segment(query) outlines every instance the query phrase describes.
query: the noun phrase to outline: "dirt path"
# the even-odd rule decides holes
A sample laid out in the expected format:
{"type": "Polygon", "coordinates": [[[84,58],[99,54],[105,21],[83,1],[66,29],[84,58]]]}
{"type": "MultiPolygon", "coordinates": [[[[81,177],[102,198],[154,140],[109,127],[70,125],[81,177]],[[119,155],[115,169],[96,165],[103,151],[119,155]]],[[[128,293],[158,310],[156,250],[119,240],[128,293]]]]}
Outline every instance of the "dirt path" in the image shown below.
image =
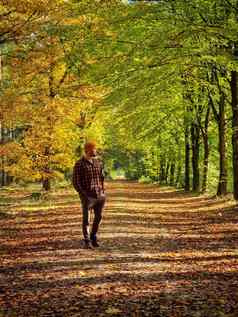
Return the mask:
{"type": "Polygon", "coordinates": [[[108,183],[108,199],[100,232],[101,247],[97,250],[84,250],[81,246],[81,218],[77,196],[71,191],[62,190],[54,194],[51,205],[46,206],[36,205],[31,208],[23,203],[14,207],[15,215],[1,215],[0,224],[0,316],[8,317],[69,316],[118,316],[205,317],[238,317],[238,210],[233,207],[224,209],[224,202],[203,197],[196,197],[156,186],[122,182],[108,183]]]}

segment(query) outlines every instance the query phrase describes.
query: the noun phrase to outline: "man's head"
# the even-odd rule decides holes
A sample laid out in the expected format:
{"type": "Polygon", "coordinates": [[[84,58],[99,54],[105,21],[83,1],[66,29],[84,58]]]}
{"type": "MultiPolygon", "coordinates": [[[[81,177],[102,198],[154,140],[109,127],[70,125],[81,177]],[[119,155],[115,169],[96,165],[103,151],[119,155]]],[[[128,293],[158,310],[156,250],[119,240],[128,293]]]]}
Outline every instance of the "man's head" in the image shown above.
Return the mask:
{"type": "Polygon", "coordinates": [[[84,151],[86,156],[90,158],[93,157],[95,157],[97,155],[96,146],[96,142],[92,141],[88,141],[90,142],[86,142],[84,146],[84,151]]]}

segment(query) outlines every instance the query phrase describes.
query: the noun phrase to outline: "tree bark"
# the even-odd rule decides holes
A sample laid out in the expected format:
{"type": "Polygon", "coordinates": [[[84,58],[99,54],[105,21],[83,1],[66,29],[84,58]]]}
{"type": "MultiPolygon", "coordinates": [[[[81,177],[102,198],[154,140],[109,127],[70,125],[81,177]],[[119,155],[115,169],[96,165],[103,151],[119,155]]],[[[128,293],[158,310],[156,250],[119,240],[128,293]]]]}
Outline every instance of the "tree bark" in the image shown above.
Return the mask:
{"type": "Polygon", "coordinates": [[[193,177],[192,190],[195,192],[199,192],[200,188],[200,180],[199,161],[199,154],[200,146],[199,142],[200,136],[200,131],[199,127],[197,123],[192,123],[191,126],[191,133],[192,153],[192,165],[193,177]]]}
{"type": "Polygon", "coordinates": [[[168,161],[166,165],[165,174],[165,183],[167,186],[168,182],[169,174],[170,166],[170,162],[168,161]]]}
{"type": "Polygon", "coordinates": [[[189,131],[189,126],[185,127],[185,172],[184,183],[185,181],[184,187],[185,191],[190,191],[190,148],[189,131]]]}
{"type": "Polygon", "coordinates": [[[175,171],[175,164],[176,163],[172,162],[170,168],[170,182],[169,182],[172,187],[174,185],[175,171]]]}
{"type": "Polygon", "coordinates": [[[210,153],[208,138],[208,129],[210,117],[210,105],[209,103],[206,113],[205,122],[203,128],[201,122],[200,123],[200,128],[202,133],[204,152],[203,163],[202,182],[202,192],[205,192],[207,188],[208,171],[209,159],[209,151],[210,153]]]}
{"type": "MultiPolygon", "coordinates": [[[[13,141],[13,130],[12,128],[8,128],[7,131],[7,135],[6,142],[13,141]]],[[[11,184],[13,181],[13,176],[10,176],[9,173],[6,173],[6,184],[7,186],[11,184]]]]}
{"type": "MultiPolygon", "coordinates": [[[[0,174],[1,180],[0,182],[1,186],[6,186],[7,184],[7,175],[5,169],[5,165],[6,165],[5,163],[6,159],[4,155],[2,155],[1,160],[1,167],[0,174]]],[[[4,144],[5,140],[5,131],[2,123],[0,123],[0,143],[3,144],[4,144]]]]}
{"type": "Polygon", "coordinates": [[[178,166],[177,168],[176,181],[175,180],[176,187],[180,187],[181,185],[180,180],[181,182],[181,172],[182,170],[181,161],[179,161],[177,166],[178,166]]]}
{"type": "Polygon", "coordinates": [[[49,191],[51,189],[51,185],[50,178],[45,178],[44,180],[43,178],[42,185],[42,186],[45,191],[49,191]]]}
{"type": "MultiPolygon", "coordinates": [[[[50,173],[50,169],[49,165],[47,165],[46,167],[45,165],[43,172],[44,170],[44,175],[42,179],[42,186],[44,190],[49,191],[51,188],[50,173]]],[[[47,145],[45,148],[44,155],[47,159],[47,162],[50,162],[49,161],[50,149],[47,145]]],[[[48,164],[49,164],[49,163],[46,163],[48,164]]]]}
{"type": "Polygon", "coordinates": [[[209,157],[209,149],[208,136],[206,132],[206,136],[205,134],[203,138],[204,151],[203,164],[202,181],[202,191],[203,193],[206,192],[207,186],[208,173],[209,157]]]}
{"type": "MultiPolygon", "coordinates": [[[[0,181],[0,186],[5,186],[5,169],[4,171],[5,163],[5,158],[3,154],[1,158],[0,176],[1,180],[0,181]]],[[[3,120],[2,116],[1,115],[0,128],[0,144],[3,144],[4,142],[4,135],[3,120]]],[[[2,67],[3,69],[2,63],[2,59],[1,50],[0,53],[0,86],[1,86],[2,79],[3,73],[2,67]]]]}
{"type": "Polygon", "coordinates": [[[238,200],[238,93],[237,89],[238,89],[237,85],[238,79],[238,75],[237,71],[232,71],[231,74],[231,79],[230,86],[231,84],[232,106],[232,139],[233,155],[232,159],[233,163],[233,195],[235,200],[238,200]]]}
{"type": "Polygon", "coordinates": [[[219,106],[223,109],[220,113],[220,119],[218,124],[219,130],[219,146],[218,144],[220,157],[219,160],[220,166],[219,181],[218,185],[217,194],[218,196],[222,196],[227,194],[227,173],[226,154],[226,124],[224,110],[224,104],[223,106],[219,106]]]}
{"type": "Polygon", "coordinates": [[[227,194],[227,170],[226,147],[226,129],[225,106],[225,95],[223,90],[219,83],[219,80],[217,72],[213,70],[213,74],[217,84],[219,91],[219,95],[220,95],[218,103],[219,109],[219,111],[217,111],[211,95],[209,96],[214,115],[216,121],[218,125],[218,130],[219,140],[218,144],[219,158],[219,179],[217,191],[217,195],[219,196],[223,196],[227,194]]]}
{"type": "Polygon", "coordinates": [[[227,172],[226,151],[226,130],[225,111],[224,106],[225,104],[224,97],[223,97],[219,104],[219,120],[218,124],[219,132],[219,146],[218,144],[219,150],[219,155],[220,153],[219,162],[220,169],[219,176],[219,181],[218,185],[217,194],[218,196],[222,196],[227,194],[227,172]]]}
{"type": "Polygon", "coordinates": [[[160,165],[159,180],[162,184],[163,183],[165,179],[165,169],[166,163],[164,159],[165,158],[161,156],[160,158],[161,162],[160,160],[160,165]]]}

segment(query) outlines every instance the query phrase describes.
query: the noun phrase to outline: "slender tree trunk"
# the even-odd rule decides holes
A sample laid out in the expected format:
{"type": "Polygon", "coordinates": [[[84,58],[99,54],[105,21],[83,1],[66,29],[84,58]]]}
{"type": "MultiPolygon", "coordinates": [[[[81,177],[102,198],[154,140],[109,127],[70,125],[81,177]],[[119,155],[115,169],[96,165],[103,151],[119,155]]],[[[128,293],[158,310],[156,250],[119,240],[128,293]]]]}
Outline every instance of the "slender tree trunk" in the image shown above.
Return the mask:
{"type": "MultiPolygon", "coordinates": [[[[7,137],[6,141],[8,142],[11,141],[9,142],[13,141],[13,130],[11,127],[7,129],[7,137]]],[[[8,174],[10,173],[6,173],[6,185],[10,185],[13,181],[13,177],[8,174]]]]}
{"type": "MultiPolygon", "coordinates": [[[[5,160],[7,160],[6,156],[2,155],[1,159],[0,176],[1,177],[0,186],[5,186],[10,184],[12,180],[12,177],[8,175],[5,169],[7,161],[5,160]]],[[[7,129],[4,126],[4,120],[2,115],[0,113],[0,144],[4,144],[6,142],[10,140],[12,140],[12,133],[11,135],[12,130],[10,129],[5,130],[7,129]]],[[[3,59],[1,53],[1,48],[0,51],[0,89],[1,89],[3,77],[3,59]]]]}
{"type": "Polygon", "coordinates": [[[0,51],[0,84],[1,86],[1,82],[3,78],[2,79],[3,75],[3,69],[2,71],[3,67],[3,64],[1,50],[0,51]]]}
{"type": "MultiPolygon", "coordinates": [[[[50,172],[50,168],[48,165],[44,167],[44,175],[42,179],[42,186],[44,190],[49,191],[51,189],[50,172]]],[[[47,162],[49,162],[50,148],[48,147],[46,147],[44,152],[44,156],[47,158],[47,162]]]]}
{"type": "Polygon", "coordinates": [[[169,182],[172,187],[174,185],[175,171],[175,164],[176,163],[172,162],[170,168],[170,182],[169,182]]]}
{"type": "Polygon", "coordinates": [[[181,160],[179,160],[177,167],[176,182],[175,180],[176,187],[180,187],[181,183],[180,185],[181,176],[182,168],[181,164],[181,160]]]}
{"type": "Polygon", "coordinates": [[[165,164],[166,166],[165,162],[164,157],[161,156],[160,159],[161,160],[160,163],[160,167],[159,180],[162,184],[163,183],[165,179],[165,164]]]}
{"type": "Polygon", "coordinates": [[[199,155],[200,145],[199,147],[200,131],[199,127],[196,123],[192,123],[191,128],[191,133],[192,153],[192,164],[193,178],[193,182],[192,187],[193,191],[198,192],[199,192],[200,188],[200,180],[199,161],[199,155]]]}
{"type": "Polygon", "coordinates": [[[44,178],[42,182],[42,186],[45,191],[49,191],[51,189],[51,185],[50,178],[44,178]]]}
{"type": "MultiPolygon", "coordinates": [[[[0,182],[1,186],[6,186],[7,184],[7,175],[5,170],[6,160],[5,156],[3,155],[2,154],[1,161],[1,168],[0,172],[1,180],[0,182]]],[[[5,132],[4,127],[2,123],[0,123],[0,143],[3,144],[4,144],[5,140],[5,132]]]]}
{"type": "MultiPolygon", "coordinates": [[[[51,172],[51,169],[49,165],[50,159],[50,153],[51,145],[47,145],[44,152],[44,156],[47,158],[47,162],[48,162],[44,169],[44,174],[45,174],[42,180],[42,185],[44,190],[49,191],[51,188],[51,180],[50,176],[51,172]]],[[[54,64],[53,62],[50,66],[49,79],[48,77],[49,83],[49,97],[52,101],[55,98],[56,94],[54,83],[54,78],[53,74],[54,70],[54,64]]],[[[49,125],[49,126],[53,126],[50,115],[46,119],[49,125]]]]}
{"type": "Polygon", "coordinates": [[[207,188],[208,171],[209,159],[209,150],[208,135],[206,134],[203,138],[204,152],[203,163],[202,186],[202,192],[205,192],[207,188]]]}
{"type": "Polygon", "coordinates": [[[226,130],[225,109],[225,97],[223,92],[219,103],[219,119],[218,123],[219,135],[219,146],[218,144],[219,150],[219,156],[220,154],[219,161],[220,170],[219,175],[219,181],[218,185],[217,194],[218,196],[222,196],[227,194],[227,171],[226,150],[226,130]]]}
{"type": "Polygon", "coordinates": [[[233,157],[233,195],[235,200],[238,200],[238,89],[237,85],[238,79],[238,75],[237,71],[232,71],[231,74],[231,81],[230,86],[231,84],[232,105],[232,137],[233,157]]]}
{"type": "Polygon", "coordinates": [[[169,173],[170,167],[170,162],[168,161],[166,165],[165,176],[165,184],[168,184],[169,173]]]}
{"type": "Polygon", "coordinates": [[[200,128],[202,132],[203,142],[204,151],[203,164],[202,185],[202,192],[205,192],[207,188],[208,171],[209,159],[209,150],[208,133],[208,129],[210,117],[210,105],[208,105],[208,106],[205,119],[205,124],[204,129],[201,125],[200,128]]]}
{"type": "MultiPolygon", "coordinates": [[[[213,67],[212,72],[212,78],[213,82],[215,81],[219,91],[219,100],[218,102],[219,110],[218,112],[216,108],[211,94],[209,94],[210,103],[212,107],[213,113],[216,121],[218,125],[218,130],[219,140],[218,144],[219,158],[219,180],[218,184],[217,193],[218,196],[222,196],[227,194],[227,172],[226,149],[226,129],[225,106],[225,95],[219,81],[219,77],[217,72],[213,67]]],[[[220,73],[221,76],[226,76],[226,72],[224,70],[223,73],[220,73]]]]}
{"type": "Polygon", "coordinates": [[[176,174],[175,179],[175,186],[178,187],[180,186],[181,174],[182,167],[181,162],[182,162],[181,153],[181,145],[178,137],[176,140],[176,142],[178,145],[178,152],[176,162],[178,163],[176,164],[177,168],[175,174],[176,174]]]}
{"type": "Polygon", "coordinates": [[[185,183],[184,185],[185,191],[190,191],[190,147],[189,132],[189,128],[188,125],[185,129],[185,177],[184,181],[185,183]]]}
{"type": "MultiPolygon", "coordinates": [[[[3,154],[1,158],[0,176],[0,186],[5,186],[5,158],[3,154]]],[[[4,142],[4,136],[3,119],[1,115],[0,128],[0,144],[3,144],[4,142]]],[[[1,89],[3,72],[2,69],[2,59],[1,50],[0,52],[0,87],[1,89]]]]}
{"type": "Polygon", "coordinates": [[[157,158],[156,167],[156,175],[157,173],[156,178],[156,182],[159,183],[160,179],[160,165],[158,160],[157,158]]]}

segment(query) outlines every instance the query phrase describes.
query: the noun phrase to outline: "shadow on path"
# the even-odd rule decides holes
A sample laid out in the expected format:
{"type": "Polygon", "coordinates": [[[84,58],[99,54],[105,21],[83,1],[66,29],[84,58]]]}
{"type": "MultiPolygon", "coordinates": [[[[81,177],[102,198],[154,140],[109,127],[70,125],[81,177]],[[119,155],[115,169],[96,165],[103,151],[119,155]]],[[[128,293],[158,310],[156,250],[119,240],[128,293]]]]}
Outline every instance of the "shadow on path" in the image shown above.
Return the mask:
{"type": "Polygon", "coordinates": [[[100,232],[101,248],[87,251],[81,247],[81,216],[79,204],[70,190],[56,192],[50,199],[56,199],[51,208],[30,213],[23,209],[13,215],[0,217],[0,308],[0,316],[8,317],[79,316],[111,316],[212,317],[238,317],[237,287],[238,283],[238,255],[237,251],[238,239],[238,217],[237,210],[231,206],[225,207],[225,201],[212,199],[208,197],[197,197],[167,188],[130,182],[113,182],[108,184],[108,199],[100,232]]]}

